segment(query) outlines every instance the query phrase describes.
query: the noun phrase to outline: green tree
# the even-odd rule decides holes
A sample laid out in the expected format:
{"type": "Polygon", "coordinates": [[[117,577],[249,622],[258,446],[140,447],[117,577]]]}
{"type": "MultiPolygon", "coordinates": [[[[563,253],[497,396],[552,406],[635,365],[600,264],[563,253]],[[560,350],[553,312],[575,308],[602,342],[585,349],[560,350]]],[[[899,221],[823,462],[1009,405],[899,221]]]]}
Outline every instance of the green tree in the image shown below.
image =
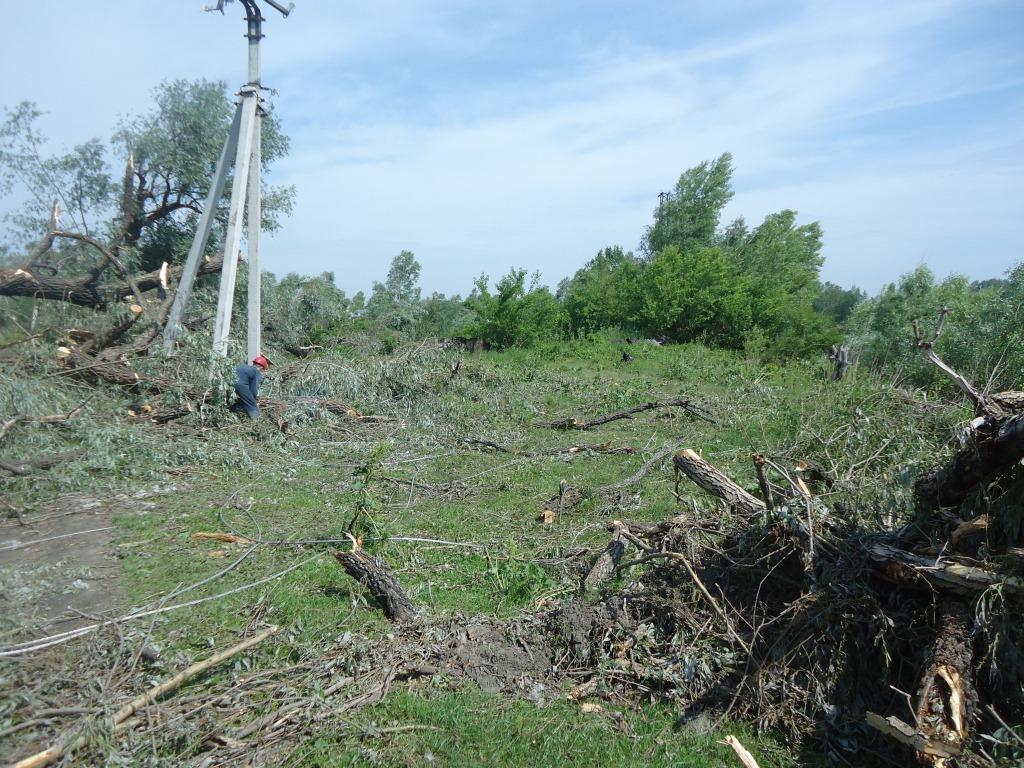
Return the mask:
{"type": "Polygon", "coordinates": [[[732,154],[724,153],[714,161],[706,161],[684,172],[680,177],[673,191],[664,197],[654,212],[654,223],[647,228],[641,244],[641,252],[649,259],[669,245],[677,247],[683,254],[694,248],[714,245],[718,226],[723,209],[734,196],[731,186],[732,172],[732,154]]]}
{"type": "MultiPolygon", "coordinates": [[[[5,217],[8,239],[17,251],[25,242],[37,240],[48,228],[53,200],[60,204],[62,229],[95,237],[129,265],[147,271],[158,267],[164,260],[174,264],[186,254],[235,108],[223,82],[177,80],[163,83],[154,90],[154,107],[148,113],[123,120],[111,141],[111,153],[99,139],[92,139],[64,153],[48,154],[37,124],[41,111],[28,101],[6,111],[0,131],[0,193],[19,189],[26,199],[25,205],[5,217]]],[[[290,210],[294,192],[291,188],[265,187],[263,204],[264,226],[272,231],[290,210]]],[[[262,161],[265,169],[287,152],[289,144],[271,110],[263,121],[262,161]]],[[[94,265],[96,256],[78,242],[62,243],[58,259],[63,274],[76,274],[94,265]]]]}
{"type": "Polygon", "coordinates": [[[1008,273],[1007,280],[973,284],[963,276],[953,275],[939,282],[931,270],[922,266],[902,276],[896,283],[885,286],[879,295],[856,305],[847,324],[851,345],[863,364],[874,369],[884,369],[916,386],[949,389],[949,383],[915,346],[912,330],[912,322],[917,319],[930,338],[941,309],[948,308],[949,314],[935,350],[949,364],[978,385],[996,389],[1019,388],[1024,380],[1024,334],[1021,327],[1024,320],[1024,265],[1018,265],[1008,273]]]}
{"type": "Polygon", "coordinates": [[[558,338],[562,333],[563,313],[558,301],[547,287],[539,285],[539,273],[533,273],[528,288],[526,284],[526,270],[513,269],[496,283],[494,294],[488,287],[489,279],[485,274],[476,279],[474,289],[466,301],[466,306],[476,314],[476,321],[468,327],[469,335],[479,336],[493,348],[528,347],[558,338]]]}
{"type": "Polygon", "coordinates": [[[264,272],[263,277],[263,302],[264,328],[267,340],[293,351],[302,346],[323,341],[326,334],[337,329],[349,316],[349,302],[344,293],[336,287],[333,273],[326,272],[312,278],[292,273],[277,281],[272,273],[264,272]]]}
{"type": "Polygon", "coordinates": [[[735,280],[732,268],[720,248],[695,248],[685,254],[677,246],[671,245],[662,249],[645,266],[641,276],[642,296],[638,319],[641,329],[650,336],[665,337],[681,342],[702,339],[715,344],[734,347],[740,345],[750,322],[749,299],[735,280]]]}
{"type": "Polygon", "coordinates": [[[570,279],[562,282],[557,294],[565,310],[571,333],[587,333],[614,326],[629,326],[635,323],[639,302],[639,280],[640,264],[632,253],[625,253],[621,247],[615,246],[603,249],[570,279]]]}
{"type": "Polygon", "coordinates": [[[441,338],[449,338],[453,336],[466,335],[465,331],[476,319],[475,313],[466,306],[464,300],[458,295],[447,297],[440,293],[434,293],[423,302],[423,313],[416,328],[416,335],[422,338],[430,337],[441,338]]]}
{"type": "Polygon", "coordinates": [[[847,320],[856,305],[867,298],[866,294],[855,286],[849,289],[845,289],[838,285],[830,282],[825,282],[821,286],[817,296],[813,302],[814,309],[821,314],[831,318],[837,323],[841,323],[847,320]]]}
{"type": "Polygon", "coordinates": [[[734,267],[737,280],[749,297],[752,326],[767,338],[770,353],[782,356],[801,355],[818,350],[837,340],[838,336],[833,321],[815,310],[814,302],[819,292],[819,273],[824,259],[821,255],[822,231],[818,222],[798,226],[795,211],[785,210],[767,216],[761,225],[741,238],[738,233],[733,236],[726,251],[734,267]]]}
{"type": "Polygon", "coordinates": [[[366,304],[367,313],[370,318],[392,329],[410,331],[422,316],[424,311],[420,298],[421,292],[418,284],[421,268],[411,252],[404,250],[394,257],[385,282],[373,284],[371,295],[366,304]]]}

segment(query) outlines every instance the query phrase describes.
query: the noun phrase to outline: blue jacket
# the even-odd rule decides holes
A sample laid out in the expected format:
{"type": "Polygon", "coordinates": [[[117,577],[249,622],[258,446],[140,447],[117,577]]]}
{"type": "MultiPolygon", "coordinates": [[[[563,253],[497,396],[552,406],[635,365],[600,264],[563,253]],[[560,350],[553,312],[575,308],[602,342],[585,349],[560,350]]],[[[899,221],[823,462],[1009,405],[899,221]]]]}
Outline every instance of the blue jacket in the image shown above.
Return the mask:
{"type": "Polygon", "coordinates": [[[260,370],[255,366],[248,364],[242,364],[236,367],[236,391],[241,388],[247,389],[254,400],[258,397],[259,389],[262,377],[260,370]]]}

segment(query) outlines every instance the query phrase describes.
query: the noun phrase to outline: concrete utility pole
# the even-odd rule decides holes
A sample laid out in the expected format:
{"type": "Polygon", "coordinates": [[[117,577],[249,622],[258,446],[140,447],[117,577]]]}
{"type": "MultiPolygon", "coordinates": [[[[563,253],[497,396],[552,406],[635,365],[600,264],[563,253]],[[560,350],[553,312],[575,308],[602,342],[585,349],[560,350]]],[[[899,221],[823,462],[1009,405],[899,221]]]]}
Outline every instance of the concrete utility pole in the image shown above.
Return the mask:
{"type": "MultiPolygon", "coordinates": [[[[260,49],[262,16],[258,2],[264,2],[287,18],[294,6],[285,7],[274,0],[240,0],[246,11],[248,50],[248,81],[240,90],[233,121],[217,165],[206,202],[180,281],[164,332],[164,349],[169,353],[173,352],[195,277],[209,237],[215,211],[224,189],[232,156],[235,172],[232,184],[220,286],[213,338],[213,352],[221,356],[227,355],[243,220],[247,208],[249,269],[247,352],[250,360],[260,353],[262,347],[260,238],[262,209],[261,196],[261,123],[263,118],[260,49]]],[[[223,11],[225,0],[220,0],[215,7],[206,9],[223,11]]]]}

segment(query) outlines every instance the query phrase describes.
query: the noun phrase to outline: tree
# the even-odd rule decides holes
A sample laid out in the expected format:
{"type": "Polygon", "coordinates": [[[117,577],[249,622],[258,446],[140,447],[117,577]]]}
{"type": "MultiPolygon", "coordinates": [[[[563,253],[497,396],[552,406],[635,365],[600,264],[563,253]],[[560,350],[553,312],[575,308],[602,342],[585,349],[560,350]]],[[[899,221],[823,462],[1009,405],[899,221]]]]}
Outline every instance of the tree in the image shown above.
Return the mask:
{"type": "Polygon", "coordinates": [[[311,344],[320,343],[325,335],[334,330],[349,317],[349,302],[344,293],[336,287],[333,273],[326,272],[312,278],[290,273],[277,282],[271,273],[265,272],[263,276],[263,287],[262,298],[265,334],[268,340],[294,352],[311,344]]]}
{"type": "Polygon", "coordinates": [[[717,229],[723,209],[733,196],[731,185],[732,173],[732,154],[724,153],[713,161],[705,161],[681,174],[673,192],[664,197],[654,213],[654,223],[647,228],[641,244],[641,251],[648,260],[670,244],[676,247],[684,254],[693,248],[713,246],[717,229]]]}
{"type": "Polygon", "coordinates": [[[532,274],[530,286],[526,286],[526,270],[512,268],[509,273],[498,281],[493,295],[488,287],[489,279],[485,274],[476,279],[474,289],[466,301],[466,306],[476,314],[476,320],[468,329],[471,335],[478,336],[494,348],[527,347],[558,338],[561,334],[563,315],[557,300],[547,287],[539,285],[539,273],[532,274]]]}
{"type": "Polygon", "coordinates": [[[366,304],[367,314],[370,318],[394,330],[411,330],[423,314],[423,309],[420,299],[420,289],[418,283],[421,269],[412,252],[404,250],[393,258],[385,283],[374,282],[371,295],[366,304]]]}
{"type": "Polygon", "coordinates": [[[642,296],[638,319],[642,330],[652,336],[669,338],[676,341],[691,341],[703,338],[710,343],[733,347],[740,345],[750,322],[749,300],[735,280],[732,268],[721,250],[717,248],[695,248],[684,254],[677,246],[671,245],[660,250],[645,267],[641,276],[642,296]]]}
{"type": "Polygon", "coordinates": [[[831,320],[815,311],[814,303],[819,291],[819,273],[824,259],[821,255],[822,231],[818,222],[798,226],[794,210],[785,210],[767,216],[760,226],[742,236],[745,229],[733,228],[726,252],[734,267],[737,280],[749,297],[752,327],[766,337],[772,353],[781,356],[800,355],[825,347],[837,340],[838,335],[831,320]]]}
{"type": "MultiPolygon", "coordinates": [[[[117,357],[142,351],[157,337],[170,305],[170,297],[150,310],[142,295],[160,286],[158,269],[162,263],[179,264],[187,252],[228,127],[233,107],[223,83],[174,81],[161,84],[154,92],[155,106],[148,114],[125,120],[113,138],[113,154],[96,138],[61,154],[48,154],[36,124],[41,112],[28,102],[6,112],[0,131],[0,192],[21,191],[26,205],[5,218],[9,254],[8,263],[17,264],[17,269],[0,269],[0,296],[50,299],[99,309],[118,307],[127,294],[142,311],[129,318],[113,312],[109,325],[81,350],[117,357]],[[120,342],[143,328],[130,343],[120,342]]],[[[286,153],[288,144],[271,112],[264,120],[263,165],[286,153]]],[[[264,197],[264,224],[271,228],[290,208],[292,193],[290,189],[268,189],[264,197]]],[[[215,260],[201,266],[200,273],[218,271],[220,262],[215,260]]]]}
{"type": "Polygon", "coordinates": [[[816,311],[832,319],[838,323],[844,322],[850,315],[856,305],[867,298],[867,294],[855,286],[849,289],[845,289],[838,285],[830,282],[825,282],[820,288],[818,295],[813,302],[813,306],[816,311]]]}
{"type": "Polygon", "coordinates": [[[557,295],[565,310],[570,329],[574,333],[587,333],[610,327],[632,325],[636,319],[639,298],[638,281],[640,266],[633,254],[624,252],[621,247],[615,246],[603,249],[569,280],[563,282],[558,291],[557,295]]]}
{"type": "Polygon", "coordinates": [[[420,337],[449,338],[453,336],[467,335],[467,329],[476,319],[475,313],[466,306],[464,300],[457,295],[449,297],[436,292],[423,302],[423,314],[416,327],[416,335],[420,337]]]}
{"type": "Polygon", "coordinates": [[[884,367],[897,373],[914,386],[945,388],[948,383],[942,375],[915,347],[911,330],[912,321],[919,320],[927,334],[933,326],[942,308],[951,310],[935,348],[945,361],[970,380],[989,383],[992,390],[1019,388],[1024,378],[1024,309],[1024,265],[1019,264],[1009,272],[1007,280],[975,285],[962,276],[954,274],[939,282],[931,270],[923,266],[903,275],[896,283],[885,286],[879,295],[856,305],[847,323],[851,345],[863,364],[876,369],[884,367]]]}

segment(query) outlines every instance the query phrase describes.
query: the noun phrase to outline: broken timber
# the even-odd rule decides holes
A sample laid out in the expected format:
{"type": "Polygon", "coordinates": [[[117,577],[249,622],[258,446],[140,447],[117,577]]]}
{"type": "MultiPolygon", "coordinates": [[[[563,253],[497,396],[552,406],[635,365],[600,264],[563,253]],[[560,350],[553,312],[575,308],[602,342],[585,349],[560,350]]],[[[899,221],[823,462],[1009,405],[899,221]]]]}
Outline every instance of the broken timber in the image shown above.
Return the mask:
{"type": "Polygon", "coordinates": [[[383,560],[370,555],[363,550],[357,549],[351,552],[335,552],[334,555],[347,574],[368,589],[375,599],[379,602],[387,617],[397,623],[406,623],[417,619],[417,611],[405,593],[397,579],[383,560]]]}
{"type": "Polygon", "coordinates": [[[631,418],[634,414],[650,410],[671,407],[680,407],[698,418],[711,423],[716,423],[688,399],[673,399],[662,401],[653,401],[645,403],[612,413],[603,415],[590,420],[581,421],[574,417],[551,422],[544,425],[551,428],[565,430],[588,430],[600,425],[622,419],[631,418]]]}

